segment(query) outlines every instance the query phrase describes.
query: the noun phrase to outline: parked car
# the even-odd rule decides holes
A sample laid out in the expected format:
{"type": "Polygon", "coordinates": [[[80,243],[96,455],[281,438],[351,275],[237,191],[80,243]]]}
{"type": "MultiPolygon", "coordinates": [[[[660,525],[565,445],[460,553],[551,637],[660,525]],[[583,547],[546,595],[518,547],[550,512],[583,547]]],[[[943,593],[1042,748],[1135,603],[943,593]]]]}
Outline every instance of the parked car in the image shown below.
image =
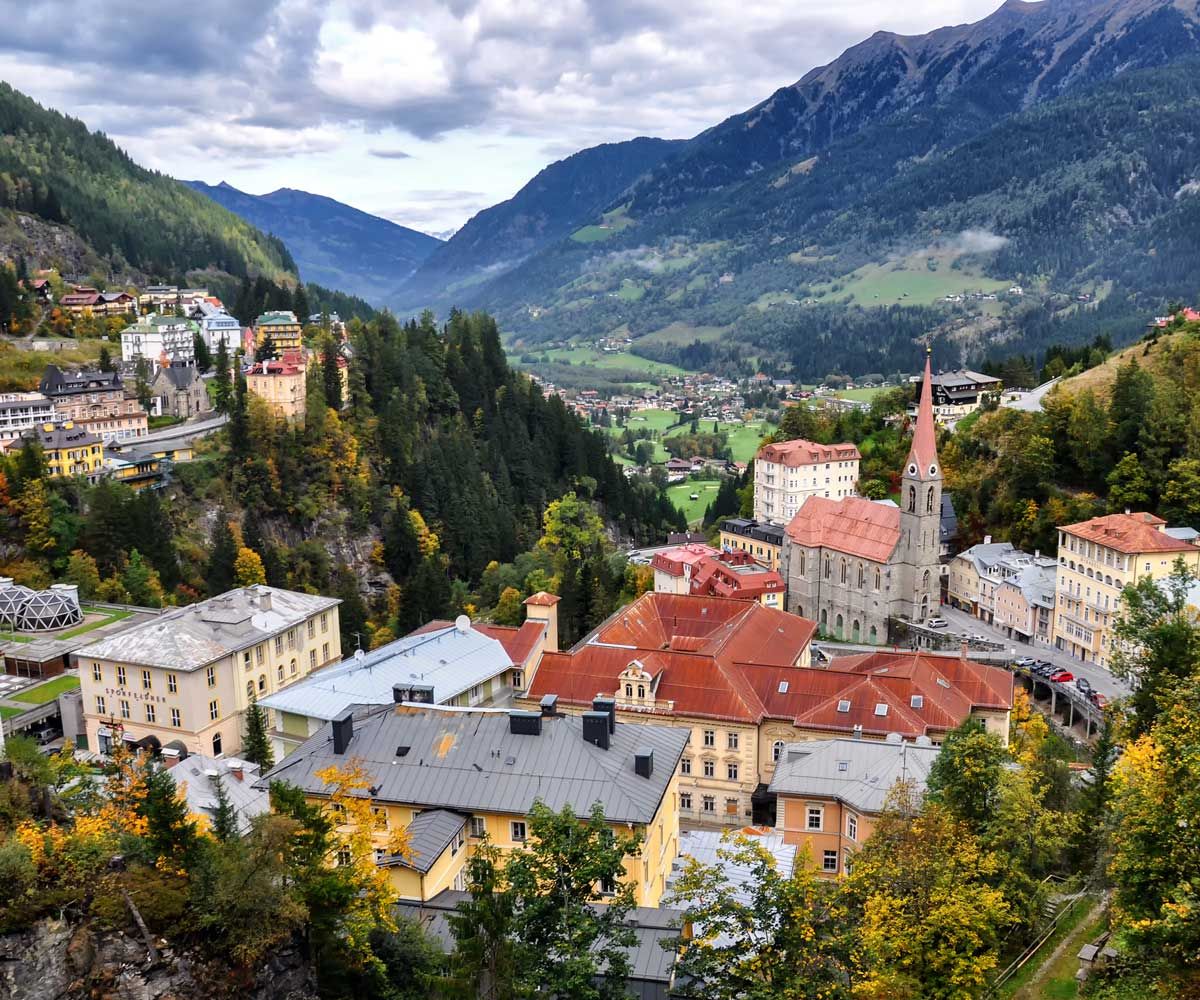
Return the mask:
{"type": "Polygon", "coordinates": [[[948,624],[947,621],[941,618],[934,617],[927,620],[925,623],[926,628],[937,629],[946,628],[948,624]]]}
{"type": "Polygon", "coordinates": [[[1106,696],[1097,691],[1094,690],[1090,692],[1089,697],[1093,704],[1102,709],[1106,706],[1107,702],[1106,696]]]}
{"type": "Polygon", "coordinates": [[[1083,676],[1076,678],[1075,683],[1078,690],[1087,696],[1091,692],[1092,688],[1091,683],[1083,676]]]}
{"type": "Polygon", "coordinates": [[[1017,658],[1014,662],[1015,667],[1029,669],[1035,666],[1037,661],[1033,658],[1024,656],[1017,658]]]}
{"type": "Polygon", "coordinates": [[[1049,674],[1049,680],[1058,683],[1069,683],[1074,680],[1074,676],[1070,671],[1060,668],[1049,674]]]}

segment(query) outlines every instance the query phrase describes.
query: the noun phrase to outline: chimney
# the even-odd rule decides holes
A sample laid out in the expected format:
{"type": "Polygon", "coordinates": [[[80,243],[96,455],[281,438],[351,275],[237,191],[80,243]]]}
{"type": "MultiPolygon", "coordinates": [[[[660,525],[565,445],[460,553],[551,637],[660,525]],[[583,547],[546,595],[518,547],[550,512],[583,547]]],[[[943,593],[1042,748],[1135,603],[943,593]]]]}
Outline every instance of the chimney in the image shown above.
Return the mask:
{"type": "Polygon", "coordinates": [[[237,759],[231,759],[226,762],[227,769],[234,779],[240,782],[244,780],[244,766],[242,761],[237,759]]]}
{"type": "Polygon", "coordinates": [[[412,685],[410,689],[410,701],[418,703],[431,705],[435,703],[434,696],[434,687],[430,685],[412,685]]]}
{"type": "Polygon", "coordinates": [[[409,688],[401,684],[394,684],[392,688],[393,698],[393,702],[398,705],[402,703],[412,701],[411,692],[409,688]]]}
{"type": "Polygon", "coordinates": [[[992,540],[992,535],[988,534],[983,537],[983,544],[987,545],[991,544],[992,540]]]}
{"type": "Polygon", "coordinates": [[[540,736],[542,727],[542,716],[539,712],[520,710],[509,710],[509,728],[511,735],[540,736]]]}
{"type": "Polygon", "coordinates": [[[335,754],[341,755],[346,752],[353,736],[353,712],[351,708],[346,708],[332,720],[333,748],[335,754]]]}
{"type": "Polygon", "coordinates": [[[853,733],[854,739],[862,740],[863,736],[863,724],[855,724],[853,728],[853,733]]]}
{"type": "Polygon", "coordinates": [[[614,698],[610,697],[598,697],[593,700],[592,711],[608,713],[608,729],[610,735],[615,731],[615,722],[616,702],[614,698]]]}
{"type": "Polygon", "coordinates": [[[555,694],[548,694],[543,696],[540,702],[540,706],[541,714],[546,717],[551,717],[557,715],[557,706],[558,696],[555,694]]]}
{"type": "Polygon", "coordinates": [[[965,662],[968,658],[969,644],[969,640],[964,638],[961,643],[960,654],[960,659],[965,662]]]}
{"type": "Polygon", "coordinates": [[[559,651],[559,642],[557,612],[558,597],[543,591],[531,595],[525,600],[526,614],[526,620],[544,622],[546,634],[543,651],[559,651]]]}
{"type": "Polygon", "coordinates": [[[160,754],[165,768],[170,769],[179,763],[182,758],[179,751],[171,746],[161,749],[160,754]]]}
{"type": "Polygon", "coordinates": [[[595,711],[583,712],[582,719],[582,734],[584,740],[604,750],[609,750],[609,718],[606,712],[595,711]]]}
{"type": "Polygon", "coordinates": [[[641,777],[647,779],[651,778],[653,773],[653,749],[643,747],[635,751],[634,760],[634,769],[636,774],[641,777]]]}
{"type": "Polygon", "coordinates": [[[263,611],[270,611],[272,608],[272,594],[270,590],[264,589],[259,590],[259,608],[263,611]]]}

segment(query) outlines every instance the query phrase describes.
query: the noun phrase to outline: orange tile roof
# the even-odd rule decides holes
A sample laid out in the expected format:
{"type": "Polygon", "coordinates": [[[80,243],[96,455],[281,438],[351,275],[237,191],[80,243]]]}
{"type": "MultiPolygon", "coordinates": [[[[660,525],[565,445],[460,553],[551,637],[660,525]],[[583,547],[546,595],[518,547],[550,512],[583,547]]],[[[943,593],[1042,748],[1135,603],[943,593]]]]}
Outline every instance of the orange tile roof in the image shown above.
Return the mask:
{"type": "Polygon", "coordinates": [[[544,591],[540,591],[532,595],[523,602],[525,605],[540,606],[554,606],[559,602],[560,598],[544,591]]]}
{"type": "Polygon", "coordinates": [[[1146,512],[1127,514],[1112,514],[1093,518],[1085,522],[1059,527],[1063,532],[1125,553],[1170,552],[1194,551],[1195,546],[1184,540],[1173,537],[1160,530],[1167,524],[1163,519],[1146,512]]]}
{"type": "Polygon", "coordinates": [[[809,496],[786,527],[787,535],[797,544],[812,548],[822,547],[880,563],[887,563],[900,539],[900,509],[893,504],[854,497],[835,499],[809,496]]]}
{"type": "Polygon", "coordinates": [[[861,460],[861,455],[857,446],[852,443],[843,443],[827,445],[812,442],[802,439],[795,439],[788,441],[769,444],[759,449],[756,459],[792,467],[836,461],[861,460]]]}
{"type": "Polygon", "coordinates": [[[651,564],[654,569],[676,576],[682,576],[686,565],[695,567],[703,558],[717,555],[718,550],[706,544],[696,543],[689,543],[684,545],[658,552],[652,557],[651,564]]]}

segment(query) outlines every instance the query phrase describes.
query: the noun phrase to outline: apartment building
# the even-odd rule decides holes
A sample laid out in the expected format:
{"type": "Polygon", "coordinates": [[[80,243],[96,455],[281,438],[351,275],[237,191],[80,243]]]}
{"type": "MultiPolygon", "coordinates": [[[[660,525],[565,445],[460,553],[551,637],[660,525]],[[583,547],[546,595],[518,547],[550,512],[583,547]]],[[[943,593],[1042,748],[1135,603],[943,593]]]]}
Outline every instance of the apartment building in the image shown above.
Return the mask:
{"type": "Polygon", "coordinates": [[[785,527],[743,518],[730,518],[721,523],[719,541],[722,550],[746,552],[767,569],[779,571],[784,541],[785,527]]]}
{"type": "Polygon", "coordinates": [[[101,439],[86,428],[70,420],[59,422],[47,422],[26,434],[40,445],[49,476],[68,477],[82,476],[94,481],[102,472],[104,463],[103,446],[101,439]]]}
{"type": "Polygon", "coordinates": [[[787,524],[809,496],[838,499],[855,495],[861,456],[856,446],[850,443],[827,445],[797,439],[766,445],[759,449],[755,459],[754,519],[778,525],[787,524]]]}
{"type": "Polygon", "coordinates": [[[1056,647],[1084,661],[1111,667],[1114,637],[1112,629],[1120,609],[1123,588],[1145,577],[1161,579],[1170,575],[1178,558],[1194,573],[1200,571],[1200,547],[1194,528],[1169,528],[1163,519],[1146,512],[1128,513],[1101,516],[1081,523],[1059,527],[1058,556],[1053,639],[1056,647]]]}
{"type": "Polygon", "coordinates": [[[881,740],[894,731],[910,739],[926,735],[935,744],[970,715],[1006,740],[1014,679],[1007,671],[954,657],[906,653],[879,653],[837,658],[825,669],[810,668],[810,643],[816,624],[753,602],[649,593],[620,610],[569,652],[546,653],[520,706],[534,708],[544,696],[555,695],[560,711],[577,713],[589,710],[595,697],[613,697],[619,721],[675,727],[688,733],[688,745],[680,764],[680,811],[686,821],[714,825],[740,825],[765,816],[767,786],[785,744],[842,735],[881,740]]]}
{"type": "Polygon", "coordinates": [[[292,423],[303,424],[306,410],[306,367],[292,358],[282,360],[258,362],[246,371],[247,391],[264,400],[276,415],[292,423]]]}
{"type": "Polygon", "coordinates": [[[39,392],[14,392],[12,393],[0,393],[0,442],[14,441],[27,431],[48,423],[55,423],[57,416],[53,403],[48,397],[39,392]]]}
{"type": "Polygon", "coordinates": [[[241,751],[244,732],[243,714],[252,697],[263,698],[341,659],[338,599],[257,585],[234,590],[193,605],[169,611],[151,621],[78,649],[75,654],[80,678],[88,745],[106,754],[118,740],[184,754],[235,755],[241,751]]]}
{"type": "Polygon", "coordinates": [[[353,708],[344,711],[261,779],[264,785],[277,778],[299,787],[317,804],[328,800],[330,788],[318,775],[323,769],[355,760],[367,771],[379,831],[375,856],[402,898],[428,900],[445,890],[466,888],[465,863],[485,837],[504,853],[523,849],[530,835],[528,814],[537,800],[556,811],[568,805],[579,815],[588,815],[598,802],[608,823],[621,832],[639,831],[643,838],[639,856],[626,858],[625,870],[638,906],[656,906],[660,902],[679,845],[678,779],[676,774],[686,741],[683,731],[663,726],[631,726],[616,721],[614,704],[608,700],[580,716],[559,714],[552,698],[534,710],[509,712],[398,704],[355,716],[353,708]],[[391,831],[406,830],[410,847],[409,856],[389,855],[386,845],[391,831]]]}
{"type": "Polygon", "coordinates": [[[65,372],[51,363],[46,369],[39,384],[39,391],[51,400],[58,419],[64,421],[70,420],[94,433],[106,443],[131,441],[146,437],[148,430],[148,415],[135,397],[127,397],[120,375],[115,372],[92,371],[65,372]]]}
{"type": "Polygon", "coordinates": [[[985,541],[958,554],[950,561],[948,569],[948,603],[990,624],[997,624],[1028,636],[1037,632],[1024,630],[1025,618],[1021,613],[1030,609],[1029,600],[1040,600],[1032,591],[1026,596],[1006,585],[1021,578],[1036,590],[1039,581],[1048,574],[1053,577],[1057,560],[1037,552],[1030,554],[1018,549],[1009,542],[992,543],[989,536],[985,541]]]}
{"type": "Polygon", "coordinates": [[[195,338],[200,328],[192,320],[175,316],[150,314],[124,329],[121,333],[122,361],[132,363],[143,357],[154,366],[191,365],[195,364],[195,338]]]}
{"type": "Polygon", "coordinates": [[[1036,641],[1046,643],[1051,641],[1055,603],[1056,563],[1052,560],[1039,560],[1021,568],[1016,574],[1006,579],[996,588],[993,623],[1004,630],[1009,637],[1027,643],[1036,641]]]}
{"type": "Polygon", "coordinates": [[[230,359],[241,345],[242,329],[239,321],[227,312],[223,305],[215,304],[206,299],[197,303],[196,312],[202,336],[209,351],[215,357],[223,341],[230,359]]]}
{"type": "Polygon", "coordinates": [[[270,311],[259,316],[254,323],[255,346],[261,346],[269,337],[277,351],[298,350],[303,346],[302,340],[303,326],[292,311],[270,311]]]}
{"type": "MultiPolygon", "coordinates": [[[[1000,379],[970,370],[961,369],[953,371],[936,373],[932,380],[934,417],[938,425],[953,430],[959,421],[980,409],[990,397],[998,397],[1003,385],[1000,379]]],[[[916,407],[910,407],[909,415],[916,416],[916,407]]]]}
{"type": "Polygon", "coordinates": [[[873,831],[876,822],[888,803],[888,796],[899,782],[908,783],[918,800],[924,793],[928,776],[939,751],[926,736],[909,743],[895,734],[882,741],[835,739],[792,744],[785,746],[769,788],[776,797],[776,832],[782,834],[784,843],[808,850],[818,873],[831,877],[851,872],[854,856],[873,831]]]}

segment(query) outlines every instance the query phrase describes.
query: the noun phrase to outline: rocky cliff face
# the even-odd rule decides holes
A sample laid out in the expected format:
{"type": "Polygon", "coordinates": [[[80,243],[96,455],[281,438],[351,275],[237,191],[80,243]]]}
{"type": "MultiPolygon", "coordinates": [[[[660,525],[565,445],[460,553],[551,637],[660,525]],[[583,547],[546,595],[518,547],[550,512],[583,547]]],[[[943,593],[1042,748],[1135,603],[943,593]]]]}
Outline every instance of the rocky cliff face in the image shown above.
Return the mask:
{"type": "Polygon", "coordinates": [[[223,963],[159,942],[157,960],[151,960],[144,940],[121,933],[100,931],[90,925],[46,919],[27,932],[0,936],[0,998],[21,1000],[241,1000],[317,1000],[316,985],[310,965],[296,948],[283,949],[253,973],[240,972],[223,963]]]}

